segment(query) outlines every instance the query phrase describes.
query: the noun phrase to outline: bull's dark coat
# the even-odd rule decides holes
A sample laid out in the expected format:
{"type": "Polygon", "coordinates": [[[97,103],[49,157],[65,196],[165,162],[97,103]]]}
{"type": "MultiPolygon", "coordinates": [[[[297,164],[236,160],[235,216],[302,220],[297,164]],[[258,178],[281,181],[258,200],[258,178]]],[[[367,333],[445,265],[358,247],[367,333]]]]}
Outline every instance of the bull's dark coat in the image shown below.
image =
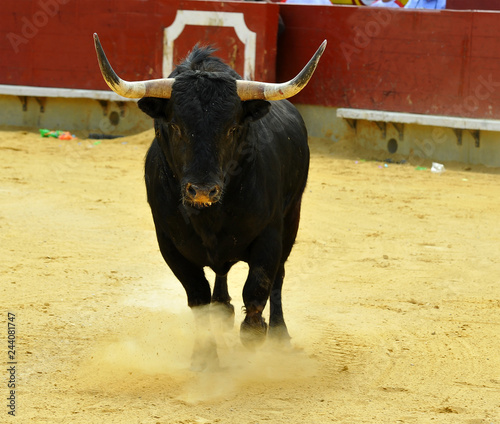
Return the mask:
{"type": "Polygon", "coordinates": [[[261,315],[270,296],[270,331],[288,338],[281,305],[281,290],[284,274],[284,264],[292,249],[299,224],[301,198],[306,184],[309,162],[306,126],[296,108],[286,100],[271,102],[260,100],[242,101],[237,97],[235,80],[241,77],[212,54],[212,49],[195,47],[192,53],[170,76],[176,78],[170,99],[142,98],[138,107],[155,119],[155,138],[147,154],[145,172],[148,199],[152,212],[160,249],[164,259],[185,288],[189,306],[194,307],[217,301],[231,308],[226,276],[232,265],[241,260],[249,263],[249,274],[243,290],[246,317],[242,325],[242,340],[262,338],[267,328],[261,315]],[[205,199],[213,195],[210,206],[195,202],[192,187],[199,188],[205,199]],[[217,275],[213,293],[203,271],[204,266],[212,268],[217,275]]]}

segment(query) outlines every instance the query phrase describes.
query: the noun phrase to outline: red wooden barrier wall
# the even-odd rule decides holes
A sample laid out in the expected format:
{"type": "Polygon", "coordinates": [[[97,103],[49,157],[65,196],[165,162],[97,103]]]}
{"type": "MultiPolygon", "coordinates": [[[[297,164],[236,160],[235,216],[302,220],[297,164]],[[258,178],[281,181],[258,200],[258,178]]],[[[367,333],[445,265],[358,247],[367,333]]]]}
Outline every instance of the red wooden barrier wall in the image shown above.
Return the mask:
{"type": "MultiPolygon", "coordinates": [[[[178,9],[244,13],[246,26],[257,34],[255,79],[274,81],[278,11],[282,16],[286,29],[278,41],[277,81],[285,81],[297,74],[324,39],[328,39],[328,46],[310,85],[293,100],[298,103],[430,114],[500,119],[500,16],[499,12],[444,11],[426,11],[345,6],[317,6],[238,2],[171,0],[35,0],[2,0],[2,11],[0,15],[0,84],[93,89],[107,89],[98,70],[91,34],[97,31],[113,66],[123,78],[134,80],[162,77],[163,30],[174,22],[178,9]]],[[[174,47],[174,61],[180,60],[198,39],[216,41],[221,48],[221,54],[242,73],[242,46],[233,28],[191,27],[179,36],[174,47]]]]}
{"type": "Polygon", "coordinates": [[[442,11],[424,11],[341,6],[323,7],[284,4],[279,9],[287,28],[278,43],[277,80],[285,80],[293,76],[311,55],[324,38],[328,39],[328,47],[308,88],[295,97],[295,101],[299,103],[428,114],[500,119],[500,15],[496,12],[442,11]]]}
{"type": "MultiPolygon", "coordinates": [[[[178,10],[214,11],[228,13],[244,13],[245,23],[248,29],[256,33],[256,58],[254,78],[266,81],[274,81],[277,27],[279,6],[274,4],[235,2],[170,0],[40,0],[36,1],[20,0],[2,0],[0,16],[0,84],[89,89],[108,89],[98,69],[93,43],[92,34],[97,32],[110,62],[119,75],[124,79],[137,80],[162,77],[163,45],[163,29],[173,23],[178,10]]],[[[190,26],[188,31],[184,31],[176,41],[174,48],[174,61],[179,62],[198,41],[204,44],[214,43],[220,48],[219,55],[235,66],[236,70],[243,74],[243,47],[233,28],[190,26]]]]}

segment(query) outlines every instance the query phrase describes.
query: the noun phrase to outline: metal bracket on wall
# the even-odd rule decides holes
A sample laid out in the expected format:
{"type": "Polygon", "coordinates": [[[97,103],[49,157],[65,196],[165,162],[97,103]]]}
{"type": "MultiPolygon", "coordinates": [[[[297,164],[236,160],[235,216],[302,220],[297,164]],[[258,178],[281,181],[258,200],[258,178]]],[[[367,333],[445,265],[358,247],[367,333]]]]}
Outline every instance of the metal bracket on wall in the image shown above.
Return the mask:
{"type": "Polygon", "coordinates": [[[125,117],[126,109],[126,103],[123,101],[117,101],[114,103],[116,103],[120,111],[120,115],[121,117],[125,117]]]}
{"type": "Polygon", "coordinates": [[[26,96],[18,96],[19,100],[20,100],[22,105],[22,109],[23,111],[27,111],[27,105],[28,97],[26,96]]]}
{"type": "Polygon", "coordinates": [[[480,130],[469,130],[469,131],[475,142],[475,147],[478,148],[480,147],[480,130]]]}
{"type": "Polygon", "coordinates": [[[391,122],[394,127],[397,131],[399,135],[399,140],[402,141],[403,141],[404,137],[404,123],[399,123],[391,122]]]}
{"type": "Polygon", "coordinates": [[[346,121],[351,128],[356,132],[357,128],[357,120],[355,119],[345,118],[346,121]]]}
{"type": "Polygon", "coordinates": [[[103,110],[103,114],[105,117],[108,113],[109,109],[109,102],[106,100],[98,100],[103,110]]]}
{"type": "Polygon", "coordinates": [[[387,131],[387,126],[386,122],[373,121],[375,122],[375,123],[378,127],[381,130],[383,139],[387,138],[386,137],[387,131]]]}
{"type": "Polygon", "coordinates": [[[462,145],[463,130],[462,129],[458,129],[454,128],[453,130],[457,138],[457,145],[460,146],[462,145]]]}
{"type": "MultiPolygon", "coordinates": [[[[474,140],[475,147],[478,148],[480,147],[480,130],[474,130],[470,129],[468,130],[474,140]]],[[[462,145],[463,135],[463,129],[455,129],[457,128],[453,129],[453,130],[457,138],[457,145],[461,146],[462,145]]]]}
{"type": "Polygon", "coordinates": [[[43,113],[45,112],[46,97],[35,97],[36,100],[40,106],[40,112],[43,113]]]}
{"type": "MultiPolygon", "coordinates": [[[[404,124],[402,123],[389,122],[395,128],[398,133],[400,142],[401,141],[403,141],[404,137],[404,124]]],[[[383,140],[384,139],[386,139],[387,133],[387,122],[383,121],[374,121],[382,133],[383,140]]]]}

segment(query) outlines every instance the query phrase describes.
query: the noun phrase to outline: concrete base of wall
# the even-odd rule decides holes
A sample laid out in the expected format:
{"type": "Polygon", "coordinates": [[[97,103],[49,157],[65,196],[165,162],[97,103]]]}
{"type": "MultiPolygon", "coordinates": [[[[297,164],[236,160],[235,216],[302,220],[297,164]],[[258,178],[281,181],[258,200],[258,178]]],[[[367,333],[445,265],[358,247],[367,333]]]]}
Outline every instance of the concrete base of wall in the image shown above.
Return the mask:
{"type": "Polygon", "coordinates": [[[429,160],[440,162],[453,161],[472,164],[481,164],[500,168],[500,132],[490,131],[483,131],[455,130],[451,128],[438,127],[410,124],[402,124],[395,126],[390,123],[384,124],[371,121],[357,120],[354,129],[349,122],[336,116],[336,109],[327,107],[306,105],[297,105],[306,123],[310,136],[326,138],[335,142],[347,138],[365,148],[378,152],[387,152],[388,159],[393,154],[401,155],[414,162],[429,160]]]}
{"type": "Polygon", "coordinates": [[[124,135],[143,131],[152,127],[154,121],[138,109],[136,102],[132,101],[122,102],[81,98],[63,98],[51,97],[41,98],[0,95],[0,125],[20,127],[39,128],[45,128],[53,130],[82,131],[113,135],[124,135]]]}
{"type": "MultiPolygon", "coordinates": [[[[397,154],[415,162],[430,160],[440,162],[451,161],[500,167],[500,132],[490,131],[474,131],[410,124],[394,125],[388,122],[385,126],[372,121],[358,120],[355,127],[345,119],[336,117],[336,108],[306,105],[297,105],[306,123],[310,136],[323,138],[335,142],[348,139],[362,147],[379,153],[386,152],[388,157],[397,154]]],[[[139,132],[152,128],[153,121],[138,108],[136,102],[130,101],[123,102],[98,100],[81,98],[50,98],[38,99],[34,97],[21,98],[16,96],[0,95],[0,125],[22,127],[56,129],[62,130],[92,132],[111,135],[125,135],[139,132]]]]}

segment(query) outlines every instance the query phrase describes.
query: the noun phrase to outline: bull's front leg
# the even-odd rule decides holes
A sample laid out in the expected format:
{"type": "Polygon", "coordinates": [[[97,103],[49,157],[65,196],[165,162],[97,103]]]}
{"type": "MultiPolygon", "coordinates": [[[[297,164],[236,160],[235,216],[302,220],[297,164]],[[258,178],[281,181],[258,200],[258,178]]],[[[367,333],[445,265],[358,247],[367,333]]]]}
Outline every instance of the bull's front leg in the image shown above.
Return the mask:
{"type": "Polygon", "coordinates": [[[264,309],[270,294],[272,285],[279,267],[282,247],[281,234],[277,229],[272,228],[265,231],[252,245],[249,263],[249,273],[243,289],[243,299],[245,307],[246,316],[241,325],[240,332],[240,337],[243,344],[249,348],[253,348],[263,343],[267,333],[267,325],[262,315],[264,309]]]}
{"type": "Polygon", "coordinates": [[[191,368],[193,371],[214,370],[219,368],[219,362],[216,341],[212,331],[211,316],[209,305],[205,306],[197,306],[191,308],[194,314],[196,328],[195,335],[195,341],[191,361],[191,368]]]}
{"type": "Polygon", "coordinates": [[[211,295],[210,285],[205,276],[203,269],[197,266],[188,260],[179,252],[170,239],[162,231],[157,230],[157,236],[161,253],[166,262],[182,284],[186,292],[189,306],[193,312],[196,327],[194,348],[193,350],[191,366],[193,370],[200,371],[206,368],[217,368],[219,364],[217,352],[216,342],[212,332],[209,310],[211,295]]]}
{"type": "Polygon", "coordinates": [[[231,303],[231,298],[228,291],[227,282],[227,274],[222,275],[217,275],[215,281],[212,298],[212,309],[216,312],[215,316],[222,318],[223,328],[229,330],[231,330],[234,326],[234,307],[231,303]]]}

